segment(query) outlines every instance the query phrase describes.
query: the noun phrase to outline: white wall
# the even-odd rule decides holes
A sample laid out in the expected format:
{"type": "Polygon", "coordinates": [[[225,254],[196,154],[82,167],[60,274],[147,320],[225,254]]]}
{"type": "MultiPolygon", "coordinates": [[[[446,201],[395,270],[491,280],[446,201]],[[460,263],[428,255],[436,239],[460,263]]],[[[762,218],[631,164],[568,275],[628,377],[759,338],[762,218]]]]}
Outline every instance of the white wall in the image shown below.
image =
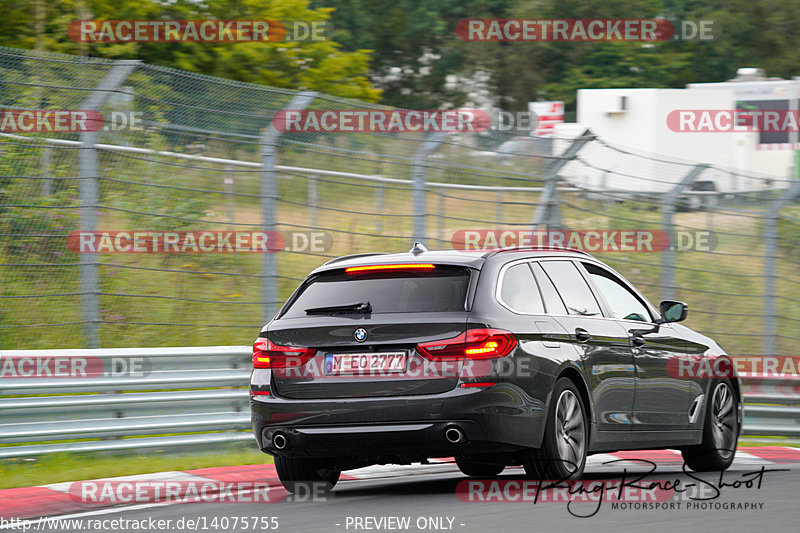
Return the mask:
{"type": "MultiPolygon", "coordinates": [[[[695,83],[686,85],[688,90],[695,91],[700,91],[728,89],[733,92],[734,102],[738,100],[748,101],[771,100],[796,100],[800,92],[800,80],[777,80],[741,81],[732,81],[709,83],[695,83]]],[[[766,145],[756,148],[758,141],[756,137],[752,155],[752,167],[755,172],[765,176],[774,176],[780,178],[793,178],[795,174],[795,151],[790,147],[783,147],[772,145],[766,145]]],[[[796,109],[797,103],[789,107],[796,109]]],[[[786,185],[778,183],[779,187],[786,185]]]]}
{"type": "MultiPolygon", "coordinates": [[[[673,132],[667,125],[667,116],[675,110],[732,110],[736,101],[730,88],[697,90],[675,89],[584,89],[578,91],[577,124],[557,126],[555,136],[560,137],[574,137],[588,127],[601,139],[627,153],[623,153],[594,143],[586,147],[579,155],[588,164],[570,163],[564,171],[565,177],[580,187],[614,189],[635,192],[661,192],[673,187],[696,163],[709,163],[725,170],[708,170],[698,179],[714,181],[718,190],[730,192],[764,187],[766,182],[737,175],[764,172],[760,169],[762,152],[755,149],[758,137],[757,133],[737,132],[673,132]],[[626,96],[626,109],[620,112],[620,99],[626,96]]],[[[556,146],[557,154],[567,145],[567,141],[557,141],[556,146]]]]}

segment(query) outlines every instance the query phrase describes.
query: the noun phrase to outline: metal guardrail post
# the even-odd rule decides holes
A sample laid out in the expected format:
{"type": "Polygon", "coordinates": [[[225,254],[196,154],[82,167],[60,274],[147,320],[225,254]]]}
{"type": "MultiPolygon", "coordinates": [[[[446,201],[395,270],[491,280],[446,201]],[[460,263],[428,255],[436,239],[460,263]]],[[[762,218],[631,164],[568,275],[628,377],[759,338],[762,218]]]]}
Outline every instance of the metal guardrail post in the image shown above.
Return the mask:
{"type": "Polygon", "coordinates": [[[427,201],[426,167],[425,163],[428,156],[437,149],[447,136],[447,132],[435,132],[428,135],[414,156],[412,172],[413,180],[413,213],[414,219],[412,237],[412,241],[421,242],[425,242],[426,236],[427,201]]]}
{"type": "MultiPolygon", "coordinates": [[[[85,131],[80,133],[79,167],[80,229],[84,232],[93,232],[97,230],[97,206],[99,202],[98,171],[98,161],[96,147],[98,131],[85,131]]],[[[98,258],[96,253],[81,254],[80,263],[80,276],[82,309],[86,344],[91,348],[98,348],[100,344],[99,331],[100,320],[98,258]]],[[[116,63],[102,81],[95,87],[81,106],[82,110],[98,111],[119,87],[140,62],[135,60],[124,60],[116,63]]]]}
{"type": "MultiPolygon", "coordinates": [[[[280,133],[271,122],[262,132],[261,141],[261,210],[263,229],[267,232],[275,232],[277,227],[277,205],[278,193],[277,164],[277,144],[280,133]]],[[[275,253],[263,253],[262,258],[261,272],[262,284],[262,322],[268,322],[277,310],[278,296],[278,277],[277,258],[275,253]]],[[[303,110],[311,103],[318,93],[309,91],[297,94],[288,105],[287,110],[303,110]]]]}
{"type": "Polygon", "coordinates": [[[796,197],[800,194],[800,179],[795,179],[791,184],[781,195],[771,201],[765,214],[764,235],[765,246],[764,255],[764,298],[762,355],[774,355],[778,353],[777,344],[777,315],[776,297],[778,228],[777,227],[780,211],[796,197]]]}
{"type": "Polygon", "coordinates": [[[669,239],[669,245],[662,255],[662,271],[661,276],[662,300],[674,300],[676,296],[675,267],[676,260],[675,245],[676,241],[673,220],[678,198],[700,175],[709,166],[702,164],[694,167],[669,191],[664,195],[661,208],[662,214],[662,227],[669,239]]]}
{"type": "Polygon", "coordinates": [[[560,179],[559,173],[566,164],[575,158],[577,154],[586,144],[595,139],[590,129],[586,129],[582,134],[574,139],[572,143],[560,156],[556,156],[552,159],[543,173],[544,189],[541,194],[531,225],[534,230],[538,230],[540,225],[544,225],[546,229],[553,229],[561,227],[560,204],[557,187],[560,179]]]}

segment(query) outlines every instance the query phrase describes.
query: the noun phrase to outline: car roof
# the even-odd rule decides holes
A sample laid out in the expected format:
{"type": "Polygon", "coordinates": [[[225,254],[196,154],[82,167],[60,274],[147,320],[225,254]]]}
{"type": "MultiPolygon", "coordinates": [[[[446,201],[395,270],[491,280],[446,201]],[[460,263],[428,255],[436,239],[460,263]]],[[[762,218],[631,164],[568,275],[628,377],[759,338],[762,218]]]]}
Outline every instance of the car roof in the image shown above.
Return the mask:
{"type": "Polygon", "coordinates": [[[348,255],[333,259],[313,271],[314,273],[345,268],[353,266],[360,266],[380,264],[424,263],[459,266],[480,269],[486,261],[495,258],[500,258],[503,262],[530,257],[551,256],[577,258],[584,258],[591,257],[587,253],[576,250],[561,248],[514,248],[488,251],[478,250],[436,250],[417,253],[406,252],[400,253],[372,253],[348,255]]]}

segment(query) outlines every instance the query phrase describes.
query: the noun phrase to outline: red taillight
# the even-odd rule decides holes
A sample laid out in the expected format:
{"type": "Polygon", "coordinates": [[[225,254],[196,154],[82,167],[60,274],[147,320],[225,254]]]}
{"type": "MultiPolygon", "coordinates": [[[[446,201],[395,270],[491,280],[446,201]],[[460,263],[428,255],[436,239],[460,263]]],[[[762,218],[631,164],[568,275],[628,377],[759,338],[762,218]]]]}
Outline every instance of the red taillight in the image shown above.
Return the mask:
{"type": "Polygon", "coordinates": [[[254,368],[279,368],[298,367],[304,365],[309,359],[315,355],[316,350],[309,348],[280,346],[273,343],[269,340],[265,338],[258,338],[253,346],[253,364],[254,368]]]}
{"type": "Polygon", "coordinates": [[[413,263],[409,264],[397,264],[373,265],[349,267],[344,270],[348,274],[353,274],[377,271],[396,270],[429,270],[437,268],[432,264],[413,263]]]}
{"type": "Polygon", "coordinates": [[[478,388],[491,387],[497,384],[495,382],[471,382],[467,383],[461,383],[459,387],[462,388],[478,388]]]}
{"type": "Polygon", "coordinates": [[[454,338],[437,341],[422,343],[417,346],[417,351],[427,358],[439,361],[452,361],[466,358],[475,360],[497,358],[506,356],[512,352],[517,343],[517,339],[511,332],[495,329],[472,329],[454,338]]]}

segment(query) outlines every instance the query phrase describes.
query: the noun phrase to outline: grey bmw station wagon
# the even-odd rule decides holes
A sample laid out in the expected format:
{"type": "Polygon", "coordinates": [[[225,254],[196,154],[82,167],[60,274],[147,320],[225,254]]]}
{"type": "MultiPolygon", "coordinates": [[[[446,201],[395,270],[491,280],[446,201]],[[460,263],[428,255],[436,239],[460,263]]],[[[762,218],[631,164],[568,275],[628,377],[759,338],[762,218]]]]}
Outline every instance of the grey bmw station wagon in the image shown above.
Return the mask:
{"type": "Polygon", "coordinates": [[[611,451],[662,448],[679,448],[688,466],[697,471],[725,470],[733,460],[742,422],[741,388],[735,375],[695,372],[698,367],[733,367],[723,349],[711,339],[679,324],[687,315],[687,304],[666,300],[657,308],[617,272],[586,253],[562,249],[513,249],[493,251],[429,251],[417,243],[408,253],[351,255],[331,260],[310,273],[259,335],[254,345],[250,392],[253,430],[261,451],[274,455],[278,476],[290,492],[300,483],[321,483],[332,488],[342,471],[372,464],[426,462],[429,458],[453,456],[464,475],[493,477],[510,465],[523,465],[528,476],[545,479],[573,479],[582,476],[587,455],[611,451]]]}

